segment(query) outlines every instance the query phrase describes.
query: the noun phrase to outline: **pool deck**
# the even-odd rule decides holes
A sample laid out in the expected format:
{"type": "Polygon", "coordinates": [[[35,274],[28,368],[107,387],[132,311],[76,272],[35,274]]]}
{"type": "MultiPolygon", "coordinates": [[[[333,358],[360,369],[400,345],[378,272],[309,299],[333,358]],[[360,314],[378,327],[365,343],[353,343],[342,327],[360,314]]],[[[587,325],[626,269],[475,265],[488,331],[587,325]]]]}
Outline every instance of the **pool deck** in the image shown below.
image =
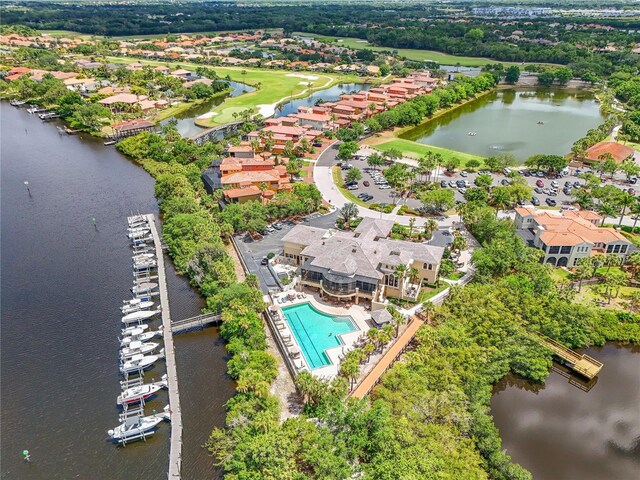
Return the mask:
{"type": "MultiPolygon", "coordinates": [[[[296,365],[298,371],[307,370],[317,377],[322,378],[333,378],[338,375],[339,366],[342,356],[352,349],[357,340],[369,330],[370,326],[367,322],[371,317],[370,313],[361,305],[353,305],[349,308],[339,306],[329,305],[320,300],[319,296],[306,293],[302,298],[298,298],[299,292],[292,291],[278,295],[273,299],[284,299],[283,303],[277,302],[273,305],[284,319],[282,308],[309,303],[317,310],[323,313],[334,316],[350,317],[357,328],[355,331],[339,335],[344,344],[324,350],[332,364],[311,370],[302,354],[301,358],[302,366],[296,365]],[[287,299],[294,295],[296,299],[287,299]]],[[[301,352],[301,347],[285,321],[285,327],[279,329],[280,337],[289,339],[295,347],[288,350],[292,351],[296,349],[301,352]]]]}

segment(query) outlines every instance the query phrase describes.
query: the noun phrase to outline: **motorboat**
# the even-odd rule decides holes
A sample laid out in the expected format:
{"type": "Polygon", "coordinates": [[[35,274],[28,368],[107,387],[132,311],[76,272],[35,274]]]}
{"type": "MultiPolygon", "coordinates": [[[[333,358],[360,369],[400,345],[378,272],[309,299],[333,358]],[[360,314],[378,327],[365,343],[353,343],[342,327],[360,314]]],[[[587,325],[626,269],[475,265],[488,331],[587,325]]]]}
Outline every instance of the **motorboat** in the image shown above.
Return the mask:
{"type": "MultiPolygon", "coordinates": [[[[120,345],[123,347],[127,347],[136,341],[145,342],[157,336],[162,336],[162,329],[157,330],[149,331],[142,331],[142,330],[138,333],[134,333],[128,336],[124,336],[120,341],[120,345]]],[[[145,324],[140,326],[146,326],[145,324]]]]}
{"type": "Polygon", "coordinates": [[[120,353],[121,359],[126,360],[130,359],[139,354],[145,355],[151,353],[158,348],[159,344],[154,342],[143,343],[143,342],[139,340],[135,340],[130,342],[128,346],[123,347],[120,353]]]}
{"type": "Polygon", "coordinates": [[[149,324],[143,324],[139,325],[136,325],[124,328],[120,331],[123,336],[131,336],[139,333],[143,333],[145,331],[149,328],[149,324]]]}
{"type": "Polygon", "coordinates": [[[150,309],[154,305],[154,301],[142,301],[134,304],[128,304],[121,307],[121,310],[124,315],[138,311],[150,309]]]}
{"type": "Polygon", "coordinates": [[[151,301],[153,300],[151,296],[138,296],[135,298],[133,298],[129,300],[123,300],[123,306],[128,306],[137,304],[144,301],[151,301]]]}
{"type": "Polygon", "coordinates": [[[130,313],[122,317],[121,321],[125,324],[128,324],[145,321],[151,318],[161,312],[158,310],[145,310],[143,311],[139,311],[130,313]]]}
{"type": "Polygon", "coordinates": [[[133,294],[146,293],[150,292],[158,287],[157,283],[150,282],[146,282],[144,283],[136,284],[131,290],[133,294]]]}
{"type": "Polygon", "coordinates": [[[109,140],[102,143],[104,144],[102,145],[109,146],[116,144],[116,140],[109,140]]]}
{"type": "Polygon", "coordinates": [[[133,239],[137,240],[143,238],[149,234],[150,232],[151,231],[147,228],[142,228],[130,231],[127,235],[128,238],[133,240],[133,239]]]}
{"type": "Polygon", "coordinates": [[[136,270],[146,270],[151,269],[157,267],[157,262],[154,260],[150,259],[146,259],[146,260],[138,262],[134,262],[133,267],[136,270]]]}
{"type": "Polygon", "coordinates": [[[151,236],[147,236],[145,237],[135,238],[131,239],[134,246],[143,245],[153,241],[153,237],[151,236]]]}
{"type": "Polygon", "coordinates": [[[143,252],[135,254],[131,257],[134,262],[138,262],[148,260],[154,260],[155,258],[155,253],[147,252],[143,252]]]}
{"type": "Polygon", "coordinates": [[[142,400],[147,400],[154,396],[159,391],[164,388],[168,388],[168,383],[167,376],[166,374],[162,376],[161,381],[148,384],[144,384],[126,389],[117,397],[117,403],[119,406],[130,405],[140,402],[142,400]]]}
{"type": "Polygon", "coordinates": [[[113,429],[109,430],[108,434],[112,441],[118,443],[122,443],[148,437],[153,434],[158,424],[164,420],[170,421],[170,412],[168,404],[162,412],[147,416],[137,415],[124,417],[122,423],[113,429]]]}
{"type": "Polygon", "coordinates": [[[159,355],[150,355],[136,354],[129,359],[121,363],[120,368],[121,373],[129,373],[137,371],[146,369],[150,367],[159,359],[159,355]]]}

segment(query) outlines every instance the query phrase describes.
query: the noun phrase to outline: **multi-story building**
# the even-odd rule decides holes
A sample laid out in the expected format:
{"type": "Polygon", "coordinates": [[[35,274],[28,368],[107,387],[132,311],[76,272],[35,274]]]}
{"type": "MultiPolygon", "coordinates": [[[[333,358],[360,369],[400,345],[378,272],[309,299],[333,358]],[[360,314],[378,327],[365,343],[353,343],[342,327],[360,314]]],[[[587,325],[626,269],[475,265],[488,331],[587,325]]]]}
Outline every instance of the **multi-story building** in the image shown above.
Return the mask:
{"type": "Polygon", "coordinates": [[[297,225],[283,237],[284,257],[291,263],[300,267],[301,284],[306,287],[318,289],[323,296],[358,302],[363,299],[382,303],[386,297],[404,298],[416,301],[424,283],[431,284],[436,283],[444,248],[388,238],[394,221],[373,219],[366,217],[353,232],[348,232],[297,225]],[[402,276],[396,268],[403,264],[406,272],[402,276]]]}
{"type": "Polygon", "coordinates": [[[519,234],[529,246],[541,249],[544,253],[543,262],[556,266],[574,267],[581,258],[589,257],[597,253],[612,254],[618,255],[625,259],[630,253],[633,245],[621,233],[612,228],[598,226],[602,219],[597,213],[590,211],[537,211],[531,208],[516,208],[515,224],[519,234]]]}

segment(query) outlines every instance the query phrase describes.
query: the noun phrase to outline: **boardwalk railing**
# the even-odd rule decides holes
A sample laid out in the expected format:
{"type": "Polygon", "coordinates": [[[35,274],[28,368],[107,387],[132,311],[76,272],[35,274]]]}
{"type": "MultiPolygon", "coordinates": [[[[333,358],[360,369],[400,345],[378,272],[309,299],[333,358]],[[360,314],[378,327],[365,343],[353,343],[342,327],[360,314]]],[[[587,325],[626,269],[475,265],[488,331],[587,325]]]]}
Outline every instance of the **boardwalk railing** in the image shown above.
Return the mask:
{"type": "Polygon", "coordinates": [[[378,382],[380,378],[391,366],[405,350],[419,328],[424,324],[423,320],[417,317],[413,317],[413,319],[407,326],[397,339],[385,353],[374,367],[362,380],[348,396],[360,399],[367,395],[378,382]]]}
{"type": "Polygon", "coordinates": [[[565,361],[570,368],[588,379],[591,379],[598,375],[604,364],[587,355],[578,353],[572,350],[550,338],[540,334],[535,334],[536,339],[539,343],[553,352],[558,357],[565,361]]]}
{"type": "Polygon", "coordinates": [[[194,329],[201,329],[214,324],[221,322],[221,315],[218,313],[214,314],[210,313],[199,315],[194,317],[172,322],[171,325],[171,331],[175,334],[182,333],[194,329]]]}

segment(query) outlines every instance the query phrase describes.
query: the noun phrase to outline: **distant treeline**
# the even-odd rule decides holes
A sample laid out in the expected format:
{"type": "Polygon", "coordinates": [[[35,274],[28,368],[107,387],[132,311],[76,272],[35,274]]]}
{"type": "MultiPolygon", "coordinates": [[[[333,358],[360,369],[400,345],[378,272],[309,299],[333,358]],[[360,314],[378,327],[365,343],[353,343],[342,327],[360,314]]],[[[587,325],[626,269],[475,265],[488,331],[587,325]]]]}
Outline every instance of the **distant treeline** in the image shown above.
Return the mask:
{"type": "Polygon", "coordinates": [[[598,24],[613,26],[613,30],[574,27],[578,25],[594,23],[594,18],[543,18],[516,20],[505,25],[500,19],[465,18],[466,22],[460,22],[461,17],[421,4],[381,5],[377,8],[362,8],[362,4],[332,4],[316,3],[301,5],[255,5],[239,6],[231,3],[199,2],[184,4],[101,5],[79,4],[70,5],[26,2],[0,8],[4,25],[21,25],[39,29],[68,30],[91,34],[111,36],[281,28],[287,33],[297,31],[367,39],[370,43],[391,49],[408,48],[435,50],[454,55],[485,57],[512,62],[539,62],[570,65],[574,72],[586,71],[597,77],[607,76],[622,65],[637,69],[639,58],[625,50],[603,53],[593,52],[611,43],[628,46],[640,41],[640,30],[640,19],[598,19],[598,24]]]}

